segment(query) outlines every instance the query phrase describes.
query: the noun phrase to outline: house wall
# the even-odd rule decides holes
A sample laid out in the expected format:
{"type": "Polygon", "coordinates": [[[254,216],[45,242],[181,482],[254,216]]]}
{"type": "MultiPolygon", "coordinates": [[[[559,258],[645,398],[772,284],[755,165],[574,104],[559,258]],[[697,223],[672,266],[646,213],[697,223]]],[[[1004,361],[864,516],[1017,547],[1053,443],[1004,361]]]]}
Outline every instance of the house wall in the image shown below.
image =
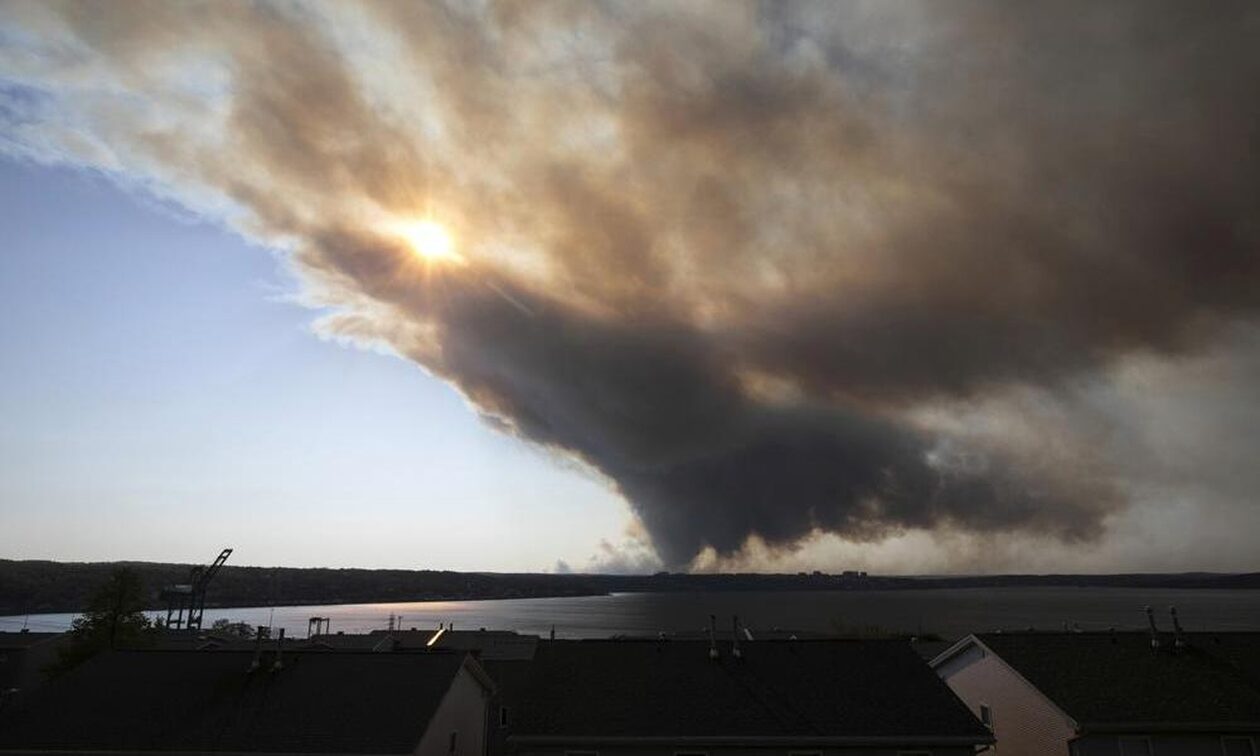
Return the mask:
{"type": "Polygon", "coordinates": [[[435,713],[415,752],[419,756],[481,756],[485,754],[489,694],[467,669],[461,668],[454,680],[450,689],[435,713]],[[450,736],[452,732],[457,733],[455,752],[450,751],[450,736]]]}
{"type": "MultiPolygon", "coordinates": [[[[1220,756],[1224,753],[1220,735],[1151,735],[1152,756],[1220,756]]],[[[1092,735],[1079,738],[1073,746],[1073,756],[1120,756],[1119,735],[1092,735]]],[[[1256,743],[1260,745],[1260,733],[1256,733],[1253,737],[1256,743]]],[[[1235,733],[1230,736],[1245,735],[1235,733]]]]}
{"type": "Polygon", "coordinates": [[[991,753],[995,756],[1069,756],[1068,742],[1076,735],[1071,722],[1036,690],[996,657],[977,645],[937,667],[936,671],[979,719],[981,703],[990,707],[996,744],[991,753]]]}

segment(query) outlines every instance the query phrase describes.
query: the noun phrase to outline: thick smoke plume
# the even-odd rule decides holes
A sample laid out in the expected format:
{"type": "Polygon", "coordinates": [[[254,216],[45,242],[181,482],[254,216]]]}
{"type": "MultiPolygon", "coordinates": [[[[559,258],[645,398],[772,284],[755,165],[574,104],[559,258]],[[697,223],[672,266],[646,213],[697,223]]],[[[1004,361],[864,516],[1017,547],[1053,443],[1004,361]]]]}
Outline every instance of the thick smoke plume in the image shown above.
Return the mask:
{"type": "Polygon", "coordinates": [[[1190,3],[678,3],[118,4],[17,3],[0,5],[0,137],[10,153],[95,167],[228,221],[244,233],[291,256],[328,333],[386,345],[454,384],[498,427],[591,464],[623,491],[666,565],[686,565],[705,548],[731,556],[751,538],[784,549],[819,531],[868,542],[912,530],[1031,534],[1072,543],[1096,538],[1128,499],[1131,485],[1094,452],[1092,432],[1047,426],[1042,434],[964,430],[931,420],[934,408],[976,404],[1029,388],[1071,405],[1075,392],[1133,356],[1191,356],[1260,306],[1260,46],[1260,11],[1254,3],[1215,3],[1208,13],[1190,3]],[[452,228],[464,265],[423,264],[389,228],[397,219],[433,216],[452,228]]]}

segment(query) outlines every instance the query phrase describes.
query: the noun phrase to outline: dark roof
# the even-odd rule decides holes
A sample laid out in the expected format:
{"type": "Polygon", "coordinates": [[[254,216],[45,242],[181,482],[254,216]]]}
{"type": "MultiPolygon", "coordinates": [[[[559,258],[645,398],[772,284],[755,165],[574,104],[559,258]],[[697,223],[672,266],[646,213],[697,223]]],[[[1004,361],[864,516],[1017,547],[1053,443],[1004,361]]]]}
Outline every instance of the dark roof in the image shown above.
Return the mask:
{"type": "Polygon", "coordinates": [[[62,637],[65,633],[43,632],[0,632],[0,649],[14,649],[25,648],[62,637]]]}
{"type": "Polygon", "coordinates": [[[233,651],[151,651],[118,651],[104,654],[9,706],[0,715],[0,749],[241,751],[335,753],[339,752],[392,753],[413,751],[465,659],[458,654],[378,654],[367,652],[285,652],[283,669],[272,672],[273,653],[263,653],[261,669],[247,674],[253,653],[233,651]]]}
{"type": "MultiPolygon", "coordinates": [[[[489,631],[447,631],[440,636],[434,644],[436,648],[475,652],[479,659],[486,660],[525,660],[533,658],[539,638],[535,635],[524,635],[513,632],[489,631]]],[[[398,648],[409,648],[410,639],[400,638],[398,648]]]]}
{"type": "Polygon", "coordinates": [[[394,639],[384,635],[368,634],[347,634],[340,633],[316,635],[309,639],[299,641],[295,644],[301,648],[320,649],[327,649],[340,651],[353,650],[382,652],[395,650],[396,644],[394,639]]]}
{"type": "Polygon", "coordinates": [[[434,629],[412,630],[374,630],[361,638],[370,639],[376,650],[421,650],[428,649],[473,652],[480,660],[522,660],[532,658],[539,636],[499,630],[453,630],[439,631],[434,629]]]}
{"type": "Polygon", "coordinates": [[[533,662],[485,662],[486,669],[497,682],[508,710],[511,737],[862,738],[963,738],[973,743],[990,742],[989,733],[904,641],[829,640],[742,642],[743,659],[733,658],[729,641],[720,643],[718,660],[710,659],[706,641],[587,640],[579,641],[539,641],[533,662]]]}
{"type": "Polygon", "coordinates": [[[1185,648],[1176,649],[1171,635],[1162,635],[1160,650],[1152,650],[1148,633],[1128,632],[1104,633],[1020,633],[977,635],[981,642],[1029,681],[1081,726],[1127,723],[1212,724],[1260,723],[1260,633],[1188,633],[1185,648]]]}

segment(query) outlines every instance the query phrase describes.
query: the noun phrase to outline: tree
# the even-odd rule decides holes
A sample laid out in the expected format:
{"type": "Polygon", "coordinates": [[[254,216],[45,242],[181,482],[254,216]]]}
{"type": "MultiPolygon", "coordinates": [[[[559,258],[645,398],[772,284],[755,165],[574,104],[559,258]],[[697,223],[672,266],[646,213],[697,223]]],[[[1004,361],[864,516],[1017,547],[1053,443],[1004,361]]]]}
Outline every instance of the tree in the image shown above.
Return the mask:
{"type": "Polygon", "coordinates": [[[49,670],[54,674],[60,674],[80,664],[103,650],[146,645],[152,641],[156,626],[143,612],[146,604],[144,586],[137,572],[127,566],[114,569],[108,580],[99,586],[89,597],[86,611],[73,620],[69,642],[62,647],[58,660],[49,670]]]}
{"type": "Polygon", "coordinates": [[[218,634],[247,639],[253,638],[255,634],[254,627],[244,622],[232,622],[226,618],[221,618],[214,621],[211,627],[212,631],[218,634]]]}

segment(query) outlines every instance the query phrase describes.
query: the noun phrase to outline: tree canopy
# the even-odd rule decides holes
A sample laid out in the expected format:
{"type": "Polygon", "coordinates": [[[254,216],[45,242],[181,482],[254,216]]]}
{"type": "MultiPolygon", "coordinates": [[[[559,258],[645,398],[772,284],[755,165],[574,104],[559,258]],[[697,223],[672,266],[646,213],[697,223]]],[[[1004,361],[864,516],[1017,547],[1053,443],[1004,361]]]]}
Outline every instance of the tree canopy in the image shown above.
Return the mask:
{"type": "Polygon", "coordinates": [[[71,669],[103,650],[149,644],[152,640],[156,625],[143,613],[148,599],[139,573],[128,567],[119,567],[90,594],[85,611],[73,620],[69,642],[60,651],[59,658],[50,671],[56,674],[71,669]]]}

